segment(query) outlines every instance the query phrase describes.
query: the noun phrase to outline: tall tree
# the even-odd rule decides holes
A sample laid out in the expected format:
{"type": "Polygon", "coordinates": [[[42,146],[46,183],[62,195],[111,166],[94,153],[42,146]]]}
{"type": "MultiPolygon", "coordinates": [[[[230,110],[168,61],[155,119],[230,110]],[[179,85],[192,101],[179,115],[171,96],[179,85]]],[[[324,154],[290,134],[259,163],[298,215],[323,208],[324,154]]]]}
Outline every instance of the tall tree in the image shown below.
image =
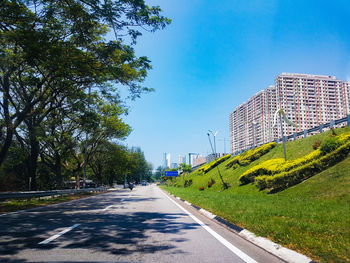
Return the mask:
{"type": "MultiPolygon", "coordinates": [[[[160,15],[160,7],[149,7],[143,1],[125,0],[114,1],[108,0],[101,1],[93,0],[67,0],[57,1],[51,0],[15,1],[5,0],[0,2],[0,91],[2,99],[0,103],[1,127],[0,165],[3,163],[17,129],[24,121],[28,130],[28,137],[31,147],[29,174],[35,177],[36,162],[38,158],[38,134],[42,121],[64,101],[68,98],[75,96],[76,100],[84,100],[87,96],[77,96],[86,93],[87,87],[93,87],[103,93],[105,98],[113,98],[117,93],[113,85],[123,85],[129,88],[131,98],[139,97],[141,93],[151,90],[140,85],[150,68],[149,60],[145,57],[136,57],[132,46],[140,34],[139,27],[152,31],[163,28],[171,21],[160,15]],[[107,41],[106,37],[109,30],[113,30],[115,37],[115,41],[107,41]],[[132,40],[129,44],[125,44],[128,39],[132,40]]],[[[37,188],[33,180],[33,189],[37,188]]]]}

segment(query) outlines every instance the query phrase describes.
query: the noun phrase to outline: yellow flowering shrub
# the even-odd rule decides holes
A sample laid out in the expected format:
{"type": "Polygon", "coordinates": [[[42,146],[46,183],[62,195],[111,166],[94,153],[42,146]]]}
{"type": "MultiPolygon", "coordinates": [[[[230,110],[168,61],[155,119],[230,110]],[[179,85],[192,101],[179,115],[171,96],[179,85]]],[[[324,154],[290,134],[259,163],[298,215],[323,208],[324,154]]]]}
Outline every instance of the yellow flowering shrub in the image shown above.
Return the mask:
{"type": "Polygon", "coordinates": [[[246,166],[250,164],[252,162],[258,159],[263,155],[267,153],[277,145],[277,143],[273,142],[271,142],[258,147],[251,150],[246,151],[239,155],[234,157],[226,164],[226,168],[231,168],[235,169],[239,166],[246,166]]]}
{"type": "MultiPolygon", "coordinates": [[[[274,173],[258,174],[255,172],[254,182],[260,190],[268,188],[272,191],[279,191],[299,183],[333,165],[341,161],[349,155],[350,151],[350,131],[334,137],[339,142],[339,146],[334,150],[328,153],[322,154],[322,151],[319,149],[306,156],[297,159],[293,161],[286,162],[277,168],[274,173]]],[[[246,178],[251,178],[253,174],[246,174],[246,178]]],[[[254,173],[254,170],[250,169],[252,173],[254,173]]]]}
{"type": "Polygon", "coordinates": [[[206,164],[198,169],[199,172],[202,172],[207,173],[208,172],[215,167],[226,160],[232,156],[229,154],[227,155],[226,155],[217,159],[218,160],[215,160],[207,164],[206,164]]]}
{"type": "Polygon", "coordinates": [[[318,149],[307,155],[291,161],[286,161],[282,158],[274,159],[269,160],[262,163],[251,168],[241,175],[239,179],[242,184],[246,184],[254,181],[254,177],[263,175],[267,176],[279,173],[288,171],[294,168],[304,164],[312,161],[317,158],[321,155],[321,151],[318,149]]]}
{"type": "Polygon", "coordinates": [[[240,155],[236,155],[238,156],[234,156],[226,165],[225,164],[226,168],[232,168],[234,169],[238,167],[239,165],[239,161],[240,155]]]}
{"type": "Polygon", "coordinates": [[[341,134],[338,136],[337,136],[339,140],[341,143],[345,143],[346,141],[350,140],[350,132],[346,132],[346,133],[341,134]]]}

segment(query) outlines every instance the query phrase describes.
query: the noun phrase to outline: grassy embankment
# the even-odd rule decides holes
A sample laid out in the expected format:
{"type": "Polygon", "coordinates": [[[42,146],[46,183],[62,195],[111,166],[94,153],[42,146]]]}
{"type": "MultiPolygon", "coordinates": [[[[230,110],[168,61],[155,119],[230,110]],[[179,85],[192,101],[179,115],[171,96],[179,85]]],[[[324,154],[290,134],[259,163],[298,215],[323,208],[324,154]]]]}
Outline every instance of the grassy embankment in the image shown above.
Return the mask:
{"type": "MultiPolygon", "coordinates": [[[[235,169],[226,169],[225,164],[230,161],[228,160],[218,166],[224,179],[231,187],[227,190],[222,191],[219,177],[216,168],[201,176],[192,173],[176,180],[177,187],[171,186],[163,188],[169,192],[189,201],[261,236],[267,237],[278,243],[307,255],[314,259],[324,262],[350,262],[350,157],[297,185],[275,194],[268,194],[264,191],[260,191],[252,184],[240,186],[238,179],[240,175],[248,169],[264,161],[275,158],[283,158],[283,150],[282,145],[278,145],[268,153],[264,155],[249,165],[235,169]],[[193,185],[183,188],[184,180],[193,179],[193,185]],[[208,189],[208,182],[213,178],[216,183],[208,189]],[[199,187],[204,187],[205,191],[199,191],[199,187]]],[[[318,140],[322,140],[330,134],[328,132],[303,139],[287,143],[286,147],[288,159],[292,160],[305,155],[313,151],[312,145],[318,140]]],[[[349,127],[335,130],[339,134],[350,130],[349,127]]]]}

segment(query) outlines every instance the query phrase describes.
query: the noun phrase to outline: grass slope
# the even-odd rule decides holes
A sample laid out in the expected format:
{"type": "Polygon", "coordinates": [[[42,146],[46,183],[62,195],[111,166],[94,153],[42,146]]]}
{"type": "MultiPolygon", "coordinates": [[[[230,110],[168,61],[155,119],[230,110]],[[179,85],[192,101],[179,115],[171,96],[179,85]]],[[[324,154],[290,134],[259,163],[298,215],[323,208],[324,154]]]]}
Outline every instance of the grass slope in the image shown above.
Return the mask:
{"type": "MultiPolygon", "coordinates": [[[[208,210],[234,223],[250,230],[258,235],[267,237],[276,242],[323,262],[350,262],[350,157],[334,166],[295,186],[276,194],[268,194],[263,191],[259,192],[255,186],[251,184],[243,186],[239,186],[238,178],[243,172],[257,164],[272,158],[283,158],[283,153],[282,145],[278,145],[270,152],[246,167],[241,167],[234,170],[224,168],[227,161],[220,165],[219,168],[225,180],[231,186],[229,190],[222,191],[216,168],[204,175],[197,175],[193,173],[177,180],[177,185],[182,186],[185,180],[193,179],[192,187],[164,187],[168,191],[208,210]],[[207,183],[212,178],[217,182],[209,189],[207,183]],[[197,191],[200,186],[205,186],[205,191],[197,191]]],[[[324,139],[330,133],[323,133],[287,144],[287,157],[292,160],[305,155],[313,151],[312,146],[315,141],[324,139]]],[[[338,134],[350,130],[349,127],[336,130],[338,134]]]]}

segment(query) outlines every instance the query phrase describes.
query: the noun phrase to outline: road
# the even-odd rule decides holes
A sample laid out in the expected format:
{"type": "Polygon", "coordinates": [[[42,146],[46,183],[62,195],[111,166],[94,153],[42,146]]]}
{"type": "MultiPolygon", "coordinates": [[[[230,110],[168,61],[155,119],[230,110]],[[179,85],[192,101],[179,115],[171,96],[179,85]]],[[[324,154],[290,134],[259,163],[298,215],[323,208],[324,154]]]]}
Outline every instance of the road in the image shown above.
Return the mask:
{"type": "Polygon", "coordinates": [[[277,263],[282,261],[201,214],[193,208],[167,195],[155,185],[135,187],[133,191],[125,189],[73,201],[0,216],[0,262],[148,262],[174,262],[178,263],[211,262],[248,262],[252,263],[259,262],[277,263]]]}

